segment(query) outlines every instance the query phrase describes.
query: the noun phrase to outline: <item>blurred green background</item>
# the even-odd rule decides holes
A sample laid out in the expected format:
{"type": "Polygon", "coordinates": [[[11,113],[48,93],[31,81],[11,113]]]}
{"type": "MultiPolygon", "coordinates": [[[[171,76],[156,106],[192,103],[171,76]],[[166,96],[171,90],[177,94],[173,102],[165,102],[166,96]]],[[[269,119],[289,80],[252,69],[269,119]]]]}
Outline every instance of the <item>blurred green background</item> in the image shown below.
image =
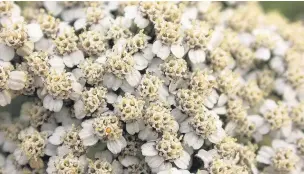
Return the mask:
{"type": "Polygon", "coordinates": [[[278,2],[270,1],[263,1],[265,2],[260,2],[263,7],[267,12],[270,11],[278,11],[283,14],[291,20],[295,20],[304,19],[304,10],[303,12],[304,6],[304,2],[298,1],[282,1],[278,2]]]}

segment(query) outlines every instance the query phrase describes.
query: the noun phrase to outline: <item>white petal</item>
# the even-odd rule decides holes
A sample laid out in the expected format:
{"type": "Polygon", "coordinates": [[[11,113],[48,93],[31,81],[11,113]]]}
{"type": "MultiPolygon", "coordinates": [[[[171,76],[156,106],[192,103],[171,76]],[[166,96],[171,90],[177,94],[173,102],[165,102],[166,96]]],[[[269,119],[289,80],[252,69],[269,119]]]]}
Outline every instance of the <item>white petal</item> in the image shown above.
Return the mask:
{"type": "Polygon", "coordinates": [[[173,54],[174,55],[178,58],[182,58],[183,57],[185,53],[185,49],[184,49],[183,45],[179,44],[173,44],[175,45],[171,45],[171,51],[173,54]]]}
{"type": "Polygon", "coordinates": [[[220,44],[224,37],[223,32],[222,33],[221,29],[216,29],[213,33],[211,37],[210,42],[209,42],[207,47],[208,47],[209,50],[213,50],[214,49],[220,44]]]}
{"type": "Polygon", "coordinates": [[[122,135],[119,139],[115,140],[107,141],[107,146],[110,151],[115,154],[116,154],[120,153],[122,149],[126,147],[127,143],[124,137],[122,135]]]}
{"type": "Polygon", "coordinates": [[[264,125],[258,128],[258,132],[262,134],[263,135],[267,134],[268,132],[269,134],[270,129],[270,125],[265,123],[264,125]]]}
{"type": "Polygon", "coordinates": [[[54,100],[53,105],[53,111],[55,112],[59,112],[61,109],[63,105],[63,100],[54,100]]]}
{"type": "Polygon", "coordinates": [[[17,144],[14,142],[10,140],[6,140],[3,145],[2,149],[4,152],[8,152],[13,153],[17,147],[17,144]]]}
{"type": "Polygon", "coordinates": [[[259,48],[255,53],[255,57],[258,59],[265,61],[269,60],[271,56],[271,53],[269,49],[267,48],[259,48]]]}
{"type": "Polygon", "coordinates": [[[187,169],[189,165],[190,161],[190,155],[185,151],[184,150],[182,154],[178,159],[174,160],[174,163],[177,164],[175,165],[181,169],[187,169]]]}
{"type": "Polygon", "coordinates": [[[151,169],[152,168],[157,168],[164,162],[164,158],[157,155],[155,156],[149,157],[151,156],[145,157],[145,161],[147,162],[151,169]]]}
{"type": "Polygon", "coordinates": [[[103,85],[108,88],[112,88],[112,87],[114,84],[115,80],[115,76],[112,74],[105,74],[103,80],[103,85]]]}
{"type": "Polygon", "coordinates": [[[170,48],[167,46],[163,45],[159,50],[157,53],[157,56],[163,60],[167,59],[170,54],[170,48]]]}
{"type": "Polygon", "coordinates": [[[132,6],[127,6],[124,8],[124,12],[125,12],[124,16],[129,19],[133,19],[138,15],[137,11],[138,13],[138,7],[134,5],[130,5],[132,6]]]}
{"type": "Polygon", "coordinates": [[[96,152],[95,154],[95,158],[102,159],[106,160],[107,162],[112,163],[113,159],[113,155],[109,150],[105,150],[101,152],[96,152]]]}
{"type": "Polygon", "coordinates": [[[123,174],[123,166],[120,164],[121,163],[116,160],[114,160],[112,164],[113,172],[113,174],[123,174]]]}
{"type": "Polygon", "coordinates": [[[74,66],[77,65],[84,60],[84,53],[80,50],[78,50],[73,52],[70,54],[70,58],[71,56],[73,61],[74,66]]]}
{"type": "Polygon", "coordinates": [[[142,70],[146,68],[148,65],[148,60],[143,57],[143,55],[139,53],[136,53],[133,57],[135,61],[136,65],[135,63],[135,68],[138,70],[142,70]]]}
{"type": "Polygon", "coordinates": [[[63,57],[63,61],[66,66],[70,68],[72,68],[74,66],[73,57],[69,55],[67,55],[63,57]]]}
{"type": "Polygon", "coordinates": [[[138,133],[140,134],[138,135],[139,139],[148,141],[155,140],[158,138],[158,133],[154,131],[152,131],[152,129],[148,127],[147,127],[138,133]]]}
{"type": "Polygon", "coordinates": [[[221,94],[218,100],[218,101],[217,105],[220,106],[222,106],[226,104],[228,100],[228,96],[224,94],[221,94]]]}
{"type": "Polygon", "coordinates": [[[116,99],[117,101],[117,94],[116,94],[113,92],[109,92],[106,94],[106,98],[105,96],[107,103],[108,103],[112,104],[115,103],[116,99]]]}
{"type": "Polygon", "coordinates": [[[190,117],[189,119],[188,119],[181,123],[180,128],[180,132],[183,133],[187,133],[192,131],[192,128],[191,128],[189,123],[191,119],[190,117]]]}
{"type": "Polygon", "coordinates": [[[145,156],[154,156],[158,154],[158,152],[155,147],[155,142],[150,142],[146,143],[141,146],[142,154],[145,156]]]}
{"type": "Polygon", "coordinates": [[[126,128],[127,132],[131,135],[135,135],[134,134],[139,132],[140,131],[139,124],[137,121],[133,121],[135,122],[126,123],[126,128]]]}
{"type": "Polygon", "coordinates": [[[50,140],[48,141],[54,145],[58,145],[62,143],[63,142],[63,138],[64,138],[66,132],[65,131],[64,127],[60,126],[56,128],[55,131],[52,136],[50,136],[48,140],[50,140]]]}
{"type": "Polygon", "coordinates": [[[87,137],[81,140],[83,140],[83,145],[86,146],[91,146],[95,145],[98,141],[98,138],[93,135],[92,135],[88,137],[87,137]]]}
{"type": "Polygon", "coordinates": [[[292,131],[292,127],[291,123],[281,128],[282,135],[285,137],[286,137],[290,136],[292,131]]]}
{"type": "Polygon", "coordinates": [[[127,156],[125,157],[120,161],[123,166],[128,167],[132,165],[138,164],[139,163],[139,159],[137,157],[131,156],[127,156]]]}
{"type": "Polygon", "coordinates": [[[160,50],[162,46],[162,44],[160,40],[156,40],[153,44],[152,48],[152,52],[155,54],[157,54],[160,50]]]}
{"type": "Polygon", "coordinates": [[[81,18],[85,18],[85,10],[84,10],[81,8],[69,8],[71,9],[67,9],[62,12],[61,16],[64,21],[69,22],[70,22],[77,19],[81,18]]]}
{"type": "Polygon", "coordinates": [[[22,71],[11,71],[9,75],[9,79],[7,83],[8,87],[13,90],[20,90],[24,88],[26,80],[26,74],[22,71]]]}
{"type": "Polygon", "coordinates": [[[249,121],[253,122],[256,126],[256,127],[260,127],[264,124],[264,120],[261,116],[257,115],[250,115],[247,117],[249,121]]]}
{"type": "Polygon", "coordinates": [[[84,139],[89,138],[93,136],[94,136],[93,131],[89,129],[85,128],[83,128],[79,133],[79,135],[80,139],[84,139]]]}
{"type": "Polygon", "coordinates": [[[86,18],[81,18],[79,19],[74,22],[74,27],[76,31],[86,27],[86,18]]]}
{"type": "Polygon", "coordinates": [[[118,87],[119,89],[122,84],[124,82],[122,80],[117,78],[116,76],[112,87],[112,88],[114,91],[118,90],[118,87]]]}
{"type": "Polygon", "coordinates": [[[45,153],[46,155],[51,156],[56,156],[57,152],[56,153],[57,147],[58,146],[48,143],[46,146],[45,153]]]}
{"type": "Polygon", "coordinates": [[[223,139],[226,135],[225,131],[221,128],[218,128],[217,132],[213,134],[208,138],[210,142],[217,144],[219,142],[223,139]]]}
{"type": "Polygon", "coordinates": [[[62,72],[64,70],[65,66],[64,62],[62,61],[64,60],[59,57],[55,56],[48,61],[52,68],[53,69],[57,70],[55,71],[62,72]]]}
{"type": "Polygon", "coordinates": [[[141,79],[141,75],[139,71],[135,69],[133,69],[130,73],[125,76],[127,77],[125,77],[128,83],[133,87],[137,86],[139,84],[141,79]]]}
{"type": "Polygon", "coordinates": [[[56,16],[63,10],[63,7],[60,5],[59,4],[57,1],[44,1],[43,4],[44,6],[47,10],[49,12],[53,15],[56,16]]]}
{"type": "Polygon", "coordinates": [[[14,57],[15,53],[14,49],[2,43],[0,43],[0,60],[7,61],[5,62],[11,61],[14,57]]]}
{"type": "Polygon", "coordinates": [[[41,29],[39,24],[31,23],[33,24],[29,24],[26,26],[28,35],[29,36],[29,40],[33,41],[31,42],[36,42],[40,40],[43,36],[43,33],[41,29]]]}
{"type": "Polygon", "coordinates": [[[184,142],[194,149],[196,149],[194,150],[201,148],[204,143],[204,139],[199,137],[200,136],[197,136],[195,132],[188,132],[190,133],[186,133],[184,137],[184,142]]]}
{"type": "Polygon", "coordinates": [[[194,64],[201,63],[205,61],[206,56],[205,52],[201,49],[195,50],[196,49],[192,49],[188,52],[189,60],[194,64]]]}
{"type": "Polygon", "coordinates": [[[19,148],[17,148],[14,152],[14,156],[19,165],[24,165],[28,163],[28,159],[25,153],[19,148]]]}
{"type": "Polygon", "coordinates": [[[171,115],[173,115],[176,121],[179,123],[183,122],[187,117],[187,115],[182,113],[181,110],[180,110],[176,108],[171,111],[171,115]]]}
{"type": "Polygon", "coordinates": [[[209,152],[211,151],[207,151],[203,149],[199,150],[198,153],[194,156],[196,156],[203,160],[204,162],[204,167],[206,168],[208,167],[210,162],[212,161],[213,157],[212,153],[209,152]]]}
{"type": "Polygon", "coordinates": [[[219,115],[225,115],[227,112],[226,107],[218,107],[213,109],[212,110],[212,111],[219,115]]]}
{"type": "Polygon", "coordinates": [[[149,20],[144,18],[140,15],[137,15],[134,20],[134,22],[138,27],[142,29],[146,28],[149,24],[149,20]]]}
{"type": "Polygon", "coordinates": [[[4,90],[0,92],[0,106],[2,106],[2,107],[7,105],[11,103],[11,94],[6,90],[4,90]]]}

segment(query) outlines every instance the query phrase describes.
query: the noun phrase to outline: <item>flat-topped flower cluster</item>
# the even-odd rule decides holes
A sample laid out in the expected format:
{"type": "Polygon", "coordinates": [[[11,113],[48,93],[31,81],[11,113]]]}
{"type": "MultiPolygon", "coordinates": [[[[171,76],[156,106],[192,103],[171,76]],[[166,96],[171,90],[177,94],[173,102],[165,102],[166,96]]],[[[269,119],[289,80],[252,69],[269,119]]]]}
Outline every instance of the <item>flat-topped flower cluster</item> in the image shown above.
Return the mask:
{"type": "Polygon", "coordinates": [[[13,104],[14,98],[21,96],[29,96],[30,100],[22,104],[20,114],[16,116],[6,112],[0,113],[0,173],[17,174],[43,173],[54,174],[187,174],[193,173],[206,174],[300,174],[304,171],[304,27],[301,22],[291,22],[277,13],[264,13],[258,3],[252,2],[67,2],[52,1],[38,2],[27,2],[21,9],[16,2],[0,1],[0,106],[4,107],[13,104]]]}

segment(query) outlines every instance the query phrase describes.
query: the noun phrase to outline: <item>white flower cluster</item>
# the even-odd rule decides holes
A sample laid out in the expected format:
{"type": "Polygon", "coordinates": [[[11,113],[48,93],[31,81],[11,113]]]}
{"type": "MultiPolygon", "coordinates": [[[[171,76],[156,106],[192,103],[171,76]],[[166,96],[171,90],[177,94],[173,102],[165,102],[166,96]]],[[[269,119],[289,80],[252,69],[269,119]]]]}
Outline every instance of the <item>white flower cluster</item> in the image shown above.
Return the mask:
{"type": "Polygon", "coordinates": [[[276,13],[264,13],[258,3],[252,2],[82,2],[62,1],[27,2],[21,10],[17,3],[6,1],[0,1],[0,107],[8,106],[16,96],[29,96],[33,99],[22,104],[19,118],[4,112],[0,113],[0,173],[13,174],[47,173],[52,174],[186,174],[194,173],[205,174],[304,174],[304,25],[299,22],[291,22],[276,13]]]}

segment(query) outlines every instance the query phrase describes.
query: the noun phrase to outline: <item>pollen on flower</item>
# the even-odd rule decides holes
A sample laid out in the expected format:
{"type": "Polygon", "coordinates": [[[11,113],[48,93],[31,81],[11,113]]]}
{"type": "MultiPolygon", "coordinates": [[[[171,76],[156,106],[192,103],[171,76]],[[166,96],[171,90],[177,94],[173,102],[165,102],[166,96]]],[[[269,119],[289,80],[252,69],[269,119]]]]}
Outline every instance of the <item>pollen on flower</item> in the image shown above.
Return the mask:
{"type": "Polygon", "coordinates": [[[84,146],[82,141],[79,136],[79,131],[81,131],[77,127],[73,125],[71,130],[68,131],[63,139],[63,144],[67,146],[72,152],[75,156],[79,156],[85,153],[86,152],[86,148],[84,146]]]}
{"type": "Polygon", "coordinates": [[[86,80],[88,84],[92,85],[96,85],[100,84],[101,81],[102,83],[103,77],[105,70],[103,65],[96,62],[95,63],[93,59],[87,59],[83,61],[82,61],[78,66],[81,70],[84,75],[86,80]]]}
{"type": "Polygon", "coordinates": [[[193,27],[189,29],[185,30],[185,40],[189,48],[199,48],[206,49],[207,45],[210,40],[213,31],[207,22],[195,21],[193,23],[193,27]]]}
{"type": "Polygon", "coordinates": [[[298,139],[296,143],[298,151],[299,151],[301,155],[304,155],[304,138],[299,138],[301,139],[298,139]]]}
{"type": "Polygon", "coordinates": [[[45,77],[49,71],[48,56],[49,56],[48,53],[42,51],[40,52],[33,52],[33,53],[29,55],[24,57],[25,61],[26,60],[29,67],[29,70],[33,72],[34,75],[45,77]]]}
{"type": "Polygon", "coordinates": [[[105,96],[107,91],[105,87],[99,86],[101,87],[90,88],[89,90],[85,90],[82,94],[82,98],[84,102],[84,106],[86,111],[90,113],[92,113],[98,109],[98,108],[106,105],[105,96]]]}
{"type": "Polygon", "coordinates": [[[280,171],[281,172],[289,172],[295,169],[298,161],[299,161],[299,159],[297,155],[290,149],[286,148],[281,148],[276,151],[275,156],[271,159],[276,170],[280,171]]]}
{"type": "Polygon", "coordinates": [[[162,41],[162,43],[166,45],[170,45],[176,43],[177,43],[181,36],[180,29],[180,25],[170,22],[163,20],[165,19],[159,18],[158,18],[155,23],[156,27],[156,35],[158,39],[162,41]]]}
{"type": "Polygon", "coordinates": [[[20,134],[19,134],[19,138],[21,141],[21,148],[28,158],[29,159],[33,158],[36,159],[40,157],[44,156],[46,143],[46,135],[35,130],[34,132],[28,134],[23,137],[20,136],[20,134]]]}
{"type": "Polygon", "coordinates": [[[0,34],[0,38],[6,45],[11,47],[18,48],[22,47],[27,41],[28,37],[27,30],[25,27],[25,24],[22,22],[17,22],[12,25],[4,26],[1,31],[0,34]]]}
{"type": "Polygon", "coordinates": [[[217,78],[217,85],[219,90],[229,96],[233,96],[234,95],[239,91],[240,87],[240,83],[238,79],[239,78],[239,74],[230,70],[225,69],[225,70],[222,71],[217,78]]]}
{"type": "Polygon", "coordinates": [[[274,82],[275,78],[274,80],[275,73],[268,69],[265,69],[263,70],[259,72],[258,71],[257,78],[257,82],[260,89],[264,91],[265,96],[269,95],[269,94],[271,91],[274,85],[274,82]]]}
{"type": "Polygon", "coordinates": [[[134,96],[130,94],[126,94],[122,99],[117,105],[118,112],[121,120],[125,122],[130,122],[135,121],[142,118],[143,111],[144,105],[144,101],[139,99],[136,99],[135,96],[134,96]]]}
{"type": "Polygon", "coordinates": [[[84,170],[82,165],[78,157],[73,156],[75,155],[69,154],[61,157],[57,157],[56,161],[55,159],[55,167],[57,170],[58,174],[71,173],[82,173],[84,170]]]}
{"type": "Polygon", "coordinates": [[[122,129],[120,125],[121,124],[119,121],[118,117],[117,117],[113,115],[106,115],[108,114],[104,115],[105,116],[95,118],[93,124],[94,133],[101,139],[105,141],[110,140],[114,140],[118,138],[122,135],[122,129]]]}
{"type": "Polygon", "coordinates": [[[288,114],[288,110],[287,106],[282,103],[278,103],[278,106],[272,110],[268,111],[264,116],[265,118],[271,126],[271,129],[274,130],[279,129],[284,126],[286,126],[291,120],[288,114]]]}
{"type": "Polygon", "coordinates": [[[110,163],[104,160],[98,159],[97,160],[89,161],[88,170],[88,174],[100,174],[98,173],[107,174],[112,174],[113,172],[113,171],[112,167],[110,163]]]}
{"type": "Polygon", "coordinates": [[[142,161],[140,163],[132,165],[127,168],[127,171],[130,173],[136,173],[147,174],[151,173],[151,171],[149,167],[146,162],[142,161]]]}
{"type": "Polygon", "coordinates": [[[152,103],[146,108],[146,112],[144,114],[144,120],[146,123],[148,125],[158,132],[165,132],[163,131],[170,132],[175,132],[176,130],[174,129],[176,122],[174,119],[174,117],[170,114],[170,110],[168,108],[164,103],[156,102],[157,103],[152,103]]]}
{"type": "Polygon", "coordinates": [[[253,66],[254,62],[254,55],[253,51],[252,51],[248,48],[244,46],[240,46],[235,50],[234,54],[233,54],[237,62],[240,66],[242,68],[251,68],[253,66]]]}
{"type": "Polygon", "coordinates": [[[293,122],[297,125],[301,127],[303,127],[304,125],[304,102],[302,102],[300,103],[294,107],[292,109],[290,115],[293,122]]]}
{"type": "Polygon", "coordinates": [[[31,103],[27,109],[26,107],[25,113],[28,114],[31,126],[36,127],[40,126],[51,116],[51,112],[44,108],[42,103],[40,101],[36,101],[32,103],[31,103]]]}
{"type": "Polygon", "coordinates": [[[105,51],[107,46],[104,40],[105,40],[105,37],[104,37],[102,32],[96,31],[85,31],[79,35],[80,49],[81,47],[84,51],[86,53],[90,56],[99,55],[105,51]]]}
{"type": "Polygon", "coordinates": [[[7,82],[9,78],[9,75],[10,71],[11,71],[15,68],[10,64],[6,64],[8,65],[0,65],[0,89],[3,90],[1,89],[6,89],[7,87],[7,82]]]}
{"type": "Polygon", "coordinates": [[[156,148],[158,151],[159,155],[165,158],[165,160],[174,160],[178,158],[182,155],[183,149],[182,144],[177,136],[178,135],[167,133],[167,132],[163,134],[161,139],[157,141],[156,148]]]}
{"type": "Polygon", "coordinates": [[[134,36],[128,39],[126,46],[126,48],[130,54],[133,54],[147,47],[149,38],[150,37],[145,34],[144,35],[144,30],[139,30],[141,31],[134,36]]]}
{"type": "Polygon", "coordinates": [[[187,89],[179,89],[177,93],[177,99],[178,105],[181,109],[183,111],[188,114],[193,115],[194,115],[204,110],[205,109],[203,106],[203,96],[202,96],[197,92],[193,90],[187,89]]]}
{"type": "Polygon", "coordinates": [[[213,68],[214,71],[221,71],[227,67],[231,58],[229,54],[230,53],[228,53],[222,49],[220,48],[216,48],[211,54],[209,58],[210,63],[212,68],[213,68]]]}
{"type": "Polygon", "coordinates": [[[78,38],[76,34],[75,33],[74,29],[66,29],[64,32],[57,37],[55,38],[54,43],[56,45],[56,49],[55,49],[58,54],[63,55],[69,54],[79,49],[77,47],[77,42],[78,38]]]}
{"type": "Polygon", "coordinates": [[[110,54],[107,60],[107,65],[106,67],[108,72],[112,73],[119,78],[123,80],[124,76],[131,72],[132,68],[134,67],[135,63],[133,56],[129,53],[125,52],[121,53],[116,53],[114,52],[110,54]]]}
{"type": "Polygon", "coordinates": [[[235,141],[238,141],[234,138],[227,136],[222,141],[215,145],[215,148],[220,156],[224,159],[229,160],[234,160],[238,159],[240,154],[239,149],[239,144],[235,141]]]}
{"type": "Polygon", "coordinates": [[[125,26],[123,22],[124,22],[124,19],[120,17],[117,17],[114,22],[110,29],[107,31],[106,35],[108,39],[114,39],[112,40],[116,41],[122,38],[128,38],[132,35],[131,31],[126,27],[128,26],[125,26]]]}
{"type": "Polygon", "coordinates": [[[175,58],[172,54],[171,57],[167,58],[164,63],[160,65],[161,72],[162,71],[165,75],[165,76],[172,80],[177,80],[183,78],[185,78],[187,75],[188,71],[187,62],[183,59],[181,59],[175,58]]]}
{"type": "Polygon", "coordinates": [[[91,25],[92,24],[96,24],[105,16],[104,11],[101,7],[96,4],[91,4],[87,7],[86,12],[86,19],[87,23],[91,25]]]}
{"type": "Polygon", "coordinates": [[[50,15],[51,14],[45,14],[47,13],[43,10],[40,10],[40,14],[37,17],[37,21],[40,26],[40,27],[44,34],[48,37],[55,38],[57,34],[59,27],[60,20],[50,15]]]}
{"type": "Polygon", "coordinates": [[[228,119],[229,119],[236,122],[241,121],[242,121],[246,118],[247,114],[247,112],[243,105],[243,103],[241,99],[229,99],[227,103],[227,115],[228,119]]]}
{"type": "Polygon", "coordinates": [[[72,91],[72,81],[69,74],[65,72],[62,72],[50,71],[46,78],[44,82],[46,87],[46,89],[50,95],[59,99],[65,99],[69,98],[72,91]]]}
{"type": "MultiPolygon", "coordinates": [[[[127,146],[123,149],[121,153],[122,157],[127,156],[136,156],[140,154],[141,154],[140,148],[143,144],[143,143],[139,138],[129,135],[128,135],[125,137],[127,141],[127,146]]],[[[134,169],[138,167],[139,167],[140,169],[143,164],[142,164],[138,166],[133,166],[134,169]]]]}
{"type": "Polygon", "coordinates": [[[18,139],[18,135],[21,130],[25,127],[21,125],[23,124],[16,122],[18,123],[14,123],[6,124],[1,125],[0,129],[4,132],[4,136],[8,139],[12,141],[17,141],[18,139]]]}
{"type": "Polygon", "coordinates": [[[141,97],[147,99],[151,101],[158,99],[159,95],[159,91],[163,82],[161,79],[156,76],[153,75],[148,73],[144,75],[139,85],[138,90],[141,97]]]}
{"type": "Polygon", "coordinates": [[[13,7],[13,2],[7,1],[4,1],[0,2],[0,16],[11,15],[11,11],[13,7]]]}
{"type": "Polygon", "coordinates": [[[252,80],[253,81],[249,81],[246,85],[242,87],[240,92],[239,95],[252,106],[254,106],[258,104],[263,100],[264,96],[264,94],[262,90],[258,87],[257,82],[252,80]]]}
{"type": "Polygon", "coordinates": [[[190,79],[190,88],[195,91],[196,91],[202,95],[203,96],[207,96],[210,94],[211,94],[213,88],[215,87],[216,83],[215,79],[212,78],[211,73],[212,72],[204,71],[196,71],[192,73],[190,79]]]}
{"type": "Polygon", "coordinates": [[[204,112],[199,113],[194,116],[191,120],[189,124],[193,127],[196,133],[205,139],[206,139],[212,134],[216,132],[217,128],[217,121],[215,116],[213,115],[208,111],[204,111],[204,112]]]}

